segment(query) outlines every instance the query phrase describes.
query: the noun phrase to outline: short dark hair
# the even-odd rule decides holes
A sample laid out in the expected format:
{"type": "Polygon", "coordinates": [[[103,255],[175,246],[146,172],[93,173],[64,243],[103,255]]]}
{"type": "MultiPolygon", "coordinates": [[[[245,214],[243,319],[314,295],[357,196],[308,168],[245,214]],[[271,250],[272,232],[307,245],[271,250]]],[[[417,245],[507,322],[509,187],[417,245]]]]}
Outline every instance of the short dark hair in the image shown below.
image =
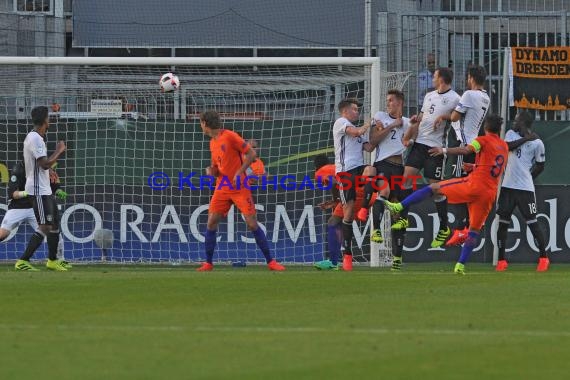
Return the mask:
{"type": "Polygon", "coordinates": [[[217,111],[209,110],[208,111],[202,112],[200,115],[200,121],[206,122],[205,123],[208,128],[214,129],[218,129],[222,128],[222,125],[220,116],[217,111]]]}
{"type": "Polygon", "coordinates": [[[501,130],[501,127],[503,123],[503,118],[496,114],[491,114],[486,117],[485,122],[485,131],[491,132],[492,133],[499,134],[501,130]]]}
{"type": "Polygon", "coordinates": [[[441,78],[443,79],[446,84],[451,84],[453,80],[453,73],[452,69],[445,67],[441,67],[436,70],[441,78]]]}
{"type": "Polygon", "coordinates": [[[338,104],[338,109],[339,113],[342,113],[344,109],[348,107],[353,104],[359,106],[361,105],[357,99],[355,98],[348,98],[341,100],[338,104]]]}
{"type": "Polygon", "coordinates": [[[516,122],[518,123],[522,123],[525,127],[529,128],[532,124],[534,120],[533,121],[533,117],[528,111],[522,110],[516,116],[516,122]]]}
{"type": "Polygon", "coordinates": [[[394,95],[395,97],[403,102],[404,102],[405,98],[404,93],[401,91],[397,89],[390,89],[387,93],[387,95],[394,95]]]}
{"type": "Polygon", "coordinates": [[[34,108],[33,108],[31,112],[31,116],[33,125],[38,127],[42,125],[45,122],[49,115],[49,112],[47,106],[38,106],[34,108]]]}
{"type": "Polygon", "coordinates": [[[481,85],[483,85],[486,79],[487,75],[487,73],[484,67],[477,65],[473,66],[468,67],[468,75],[472,77],[476,84],[481,85]]]}
{"type": "Polygon", "coordinates": [[[314,162],[315,170],[319,170],[322,167],[326,165],[330,164],[330,162],[326,154],[319,154],[314,157],[314,162]]]}

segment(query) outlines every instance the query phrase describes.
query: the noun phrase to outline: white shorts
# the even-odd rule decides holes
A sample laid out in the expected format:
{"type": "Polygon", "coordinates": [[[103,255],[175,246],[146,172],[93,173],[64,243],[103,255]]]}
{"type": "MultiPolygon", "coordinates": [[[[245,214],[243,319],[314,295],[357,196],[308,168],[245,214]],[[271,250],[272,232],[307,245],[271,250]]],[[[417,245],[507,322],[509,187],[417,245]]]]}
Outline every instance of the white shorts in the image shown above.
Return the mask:
{"type": "Polygon", "coordinates": [[[31,226],[34,231],[38,230],[38,223],[35,216],[33,208],[27,209],[8,209],[3,219],[1,224],[1,228],[12,231],[18,227],[23,222],[27,222],[31,226]]]}

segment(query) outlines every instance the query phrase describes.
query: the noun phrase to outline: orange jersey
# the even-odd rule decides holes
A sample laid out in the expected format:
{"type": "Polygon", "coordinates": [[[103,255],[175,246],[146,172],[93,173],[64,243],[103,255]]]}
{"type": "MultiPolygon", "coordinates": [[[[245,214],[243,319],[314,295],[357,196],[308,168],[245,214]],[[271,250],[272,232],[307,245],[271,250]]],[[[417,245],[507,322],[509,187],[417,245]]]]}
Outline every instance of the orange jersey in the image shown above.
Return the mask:
{"type": "Polygon", "coordinates": [[[501,177],[506,167],[508,158],[509,151],[507,143],[497,135],[489,133],[484,136],[480,136],[476,138],[469,144],[475,149],[476,159],[474,170],[470,173],[469,178],[475,185],[483,190],[486,189],[492,192],[496,192],[501,177]]]}
{"type": "Polygon", "coordinates": [[[217,166],[219,171],[218,185],[221,179],[221,176],[225,176],[231,182],[243,163],[243,156],[250,148],[249,144],[238,134],[232,131],[223,129],[216,137],[210,140],[210,148],[212,156],[212,163],[217,166]]]}

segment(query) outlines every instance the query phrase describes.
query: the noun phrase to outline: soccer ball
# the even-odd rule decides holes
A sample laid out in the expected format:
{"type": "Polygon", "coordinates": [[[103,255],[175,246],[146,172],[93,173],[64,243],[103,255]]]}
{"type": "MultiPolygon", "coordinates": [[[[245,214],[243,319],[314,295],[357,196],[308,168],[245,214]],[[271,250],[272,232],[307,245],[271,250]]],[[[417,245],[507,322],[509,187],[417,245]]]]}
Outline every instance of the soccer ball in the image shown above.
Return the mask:
{"type": "Polygon", "coordinates": [[[167,73],[163,75],[162,76],[159,82],[160,87],[162,92],[171,92],[177,90],[180,86],[180,82],[178,76],[172,73],[167,73]]]}

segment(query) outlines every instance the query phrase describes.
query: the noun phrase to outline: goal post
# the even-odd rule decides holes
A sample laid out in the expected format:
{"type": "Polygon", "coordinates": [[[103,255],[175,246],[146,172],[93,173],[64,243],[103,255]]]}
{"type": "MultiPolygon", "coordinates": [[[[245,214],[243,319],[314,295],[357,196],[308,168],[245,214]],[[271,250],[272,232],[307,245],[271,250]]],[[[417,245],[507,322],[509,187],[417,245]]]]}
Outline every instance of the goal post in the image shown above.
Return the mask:
{"type": "MultiPolygon", "coordinates": [[[[239,132],[244,138],[257,140],[259,157],[265,162],[269,185],[253,191],[261,226],[266,232],[272,250],[282,262],[303,264],[321,260],[326,250],[326,221],[330,214],[316,207],[329,196],[327,191],[299,186],[305,177],[314,178],[313,156],[323,152],[334,160],[331,129],[337,115],[336,105],[343,97],[356,97],[364,104],[363,115],[372,115],[383,106],[383,85],[393,74],[380,72],[378,58],[222,58],[24,57],[0,57],[0,118],[6,127],[0,131],[1,163],[8,169],[21,159],[23,140],[31,127],[30,112],[34,106],[45,105],[51,108],[47,151],[53,151],[57,139],[66,140],[68,147],[57,168],[64,188],[70,195],[60,211],[66,259],[87,262],[106,261],[127,262],[194,262],[203,260],[203,238],[211,189],[200,180],[204,168],[210,164],[208,141],[199,127],[198,114],[208,108],[220,112],[225,126],[239,132]],[[174,71],[182,81],[180,91],[161,94],[158,81],[163,73],[174,71]],[[112,231],[111,244],[103,255],[94,238],[99,230],[112,231]]],[[[219,262],[262,262],[262,257],[238,212],[232,208],[220,226],[215,258],[219,262]]],[[[355,259],[363,264],[378,262],[378,247],[370,248],[368,228],[355,222],[354,227],[357,239],[355,259]]],[[[13,260],[25,248],[31,230],[22,225],[0,248],[0,260],[13,260]]],[[[7,198],[0,193],[0,202],[6,204],[7,198]]],[[[41,251],[36,256],[42,259],[47,252],[41,251]]]]}

